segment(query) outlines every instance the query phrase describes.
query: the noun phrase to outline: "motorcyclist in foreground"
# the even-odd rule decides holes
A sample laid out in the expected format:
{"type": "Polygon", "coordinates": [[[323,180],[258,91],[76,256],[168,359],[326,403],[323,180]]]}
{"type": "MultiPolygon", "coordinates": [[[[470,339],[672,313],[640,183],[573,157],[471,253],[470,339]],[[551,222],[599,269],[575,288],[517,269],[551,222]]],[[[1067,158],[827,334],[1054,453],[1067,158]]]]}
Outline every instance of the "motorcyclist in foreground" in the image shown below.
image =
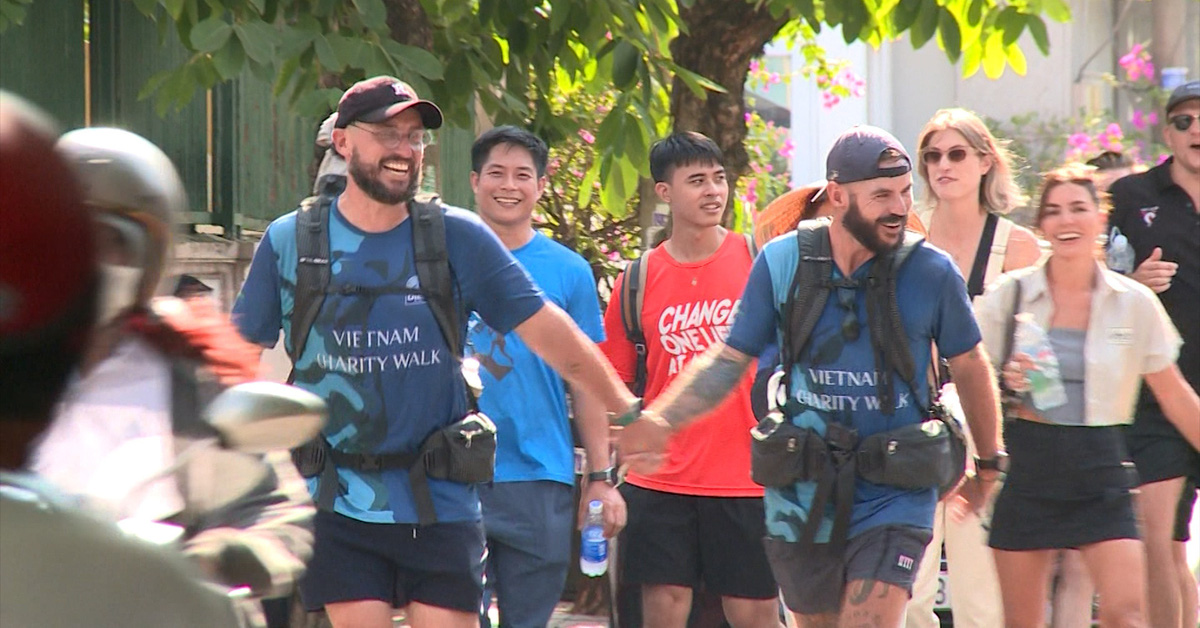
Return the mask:
{"type": "Polygon", "coordinates": [[[94,230],[73,175],[54,149],[55,130],[43,114],[13,95],[0,91],[0,244],[0,470],[0,601],[0,625],[56,628],[72,626],[157,626],[173,628],[206,628],[237,625],[229,598],[199,581],[196,568],[177,554],[127,537],[115,527],[68,506],[45,483],[20,472],[33,439],[49,424],[52,410],[83,353],[93,327],[98,280],[94,248],[94,230]]]}
{"type": "Polygon", "coordinates": [[[222,387],[256,378],[258,351],[241,340],[224,315],[202,301],[152,297],[170,257],[171,233],[175,217],[187,207],[182,183],[166,154],[144,138],[120,129],[90,128],[68,132],[58,141],[58,151],[71,163],[83,183],[86,205],[97,223],[101,282],[97,328],[84,358],[33,458],[33,470],[60,488],[114,518],[169,522],[183,528],[182,549],[213,581],[231,588],[246,587],[253,598],[287,594],[311,553],[313,504],[285,450],[254,458],[253,466],[229,465],[227,457],[199,455],[215,434],[200,412],[222,387]],[[232,483],[245,483],[243,495],[227,503],[216,497],[232,483]]]}

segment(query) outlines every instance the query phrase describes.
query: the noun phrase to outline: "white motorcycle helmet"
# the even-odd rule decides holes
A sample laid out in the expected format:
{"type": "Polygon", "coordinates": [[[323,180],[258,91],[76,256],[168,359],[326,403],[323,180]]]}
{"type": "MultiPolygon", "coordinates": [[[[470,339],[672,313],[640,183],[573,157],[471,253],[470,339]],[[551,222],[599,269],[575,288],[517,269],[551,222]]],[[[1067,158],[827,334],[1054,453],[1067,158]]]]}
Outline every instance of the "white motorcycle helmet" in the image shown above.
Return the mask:
{"type": "Polygon", "coordinates": [[[84,191],[85,201],[99,223],[110,228],[108,238],[117,238],[126,257],[119,265],[102,259],[104,282],[101,297],[101,323],[109,321],[135,306],[143,306],[148,303],[170,258],[171,235],[178,215],[187,208],[186,195],[182,182],[170,159],[155,145],[139,135],[122,129],[97,127],[76,130],[62,135],[57,144],[58,151],[75,167],[84,191]]]}

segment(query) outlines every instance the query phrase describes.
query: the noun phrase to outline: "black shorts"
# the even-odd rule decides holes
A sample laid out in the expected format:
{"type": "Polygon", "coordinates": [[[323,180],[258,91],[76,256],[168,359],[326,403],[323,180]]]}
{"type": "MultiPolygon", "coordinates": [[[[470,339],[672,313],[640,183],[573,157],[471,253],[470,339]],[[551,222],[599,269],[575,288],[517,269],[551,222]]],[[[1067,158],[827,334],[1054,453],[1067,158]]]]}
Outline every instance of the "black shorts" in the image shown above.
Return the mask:
{"type": "MultiPolygon", "coordinates": [[[[1196,498],[1195,491],[1200,475],[1200,454],[1176,431],[1170,433],[1140,428],[1139,420],[1127,429],[1125,433],[1130,455],[1137,469],[1140,484],[1147,484],[1184,476],[1189,477],[1177,511],[1173,538],[1177,541],[1185,541],[1190,539],[1189,527],[1196,498]]],[[[1163,423],[1167,420],[1157,419],[1163,423]]]]}
{"type": "Polygon", "coordinates": [[[1082,426],[1047,424],[1017,419],[1005,422],[1004,436],[1010,459],[1010,470],[994,505],[988,544],[992,548],[1011,551],[1078,548],[1106,540],[1140,538],[1132,497],[1137,484],[1137,475],[1129,461],[1120,426],[1082,426]]]}
{"type": "Polygon", "coordinates": [[[315,612],[330,603],[358,600],[382,600],[399,609],[415,601],[432,606],[474,613],[479,611],[483,592],[484,535],[482,522],[454,522],[420,526],[413,524],[368,523],[328,511],[318,511],[315,517],[314,554],[300,583],[301,596],[307,609],[315,612]]]}
{"type": "Polygon", "coordinates": [[[628,521],[619,538],[621,551],[621,577],[629,584],[663,584],[702,588],[718,595],[757,599],[775,598],[778,592],[761,540],[765,534],[765,516],[762,498],[731,498],[694,496],[661,492],[624,484],[619,488],[628,506],[628,521]]]}
{"type": "Polygon", "coordinates": [[[1190,525],[1197,497],[1197,492],[1200,487],[1200,470],[1196,470],[1186,481],[1177,510],[1173,536],[1173,540],[1180,542],[1186,542],[1190,540],[1190,525]]]}
{"type": "Polygon", "coordinates": [[[896,525],[889,525],[870,529],[849,540],[842,552],[833,552],[829,544],[812,544],[805,548],[799,544],[772,538],[764,539],[771,566],[780,585],[786,606],[794,612],[805,615],[834,613],[840,610],[846,583],[859,580],[882,582],[903,588],[910,596],[917,569],[932,537],[932,530],[896,525]]]}
{"type": "Polygon", "coordinates": [[[1125,435],[1129,453],[1137,469],[1140,483],[1146,484],[1183,476],[1196,476],[1200,467],[1200,455],[1179,433],[1171,434],[1148,433],[1137,428],[1137,422],[1132,426],[1126,428],[1125,435]]]}

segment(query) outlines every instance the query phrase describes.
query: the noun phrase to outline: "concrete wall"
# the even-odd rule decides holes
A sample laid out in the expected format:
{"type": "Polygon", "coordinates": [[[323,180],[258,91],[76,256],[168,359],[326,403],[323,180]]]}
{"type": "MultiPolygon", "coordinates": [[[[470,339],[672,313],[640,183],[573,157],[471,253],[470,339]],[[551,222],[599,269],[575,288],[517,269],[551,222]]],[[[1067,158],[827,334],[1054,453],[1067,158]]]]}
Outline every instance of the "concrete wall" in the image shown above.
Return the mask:
{"type": "Polygon", "coordinates": [[[251,241],[235,241],[212,235],[194,234],[180,239],[175,246],[175,260],[166,274],[167,278],[189,273],[213,289],[215,298],[223,311],[229,311],[248,270],[256,243],[251,241]]]}
{"type": "MultiPolygon", "coordinates": [[[[1044,118],[1073,116],[1083,109],[1094,112],[1120,107],[1102,76],[1117,70],[1116,59],[1133,43],[1145,40],[1147,7],[1132,6],[1114,37],[1113,28],[1122,3],[1111,0],[1073,0],[1071,23],[1047,22],[1051,54],[1043,56],[1027,33],[1019,41],[1027,61],[1027,74],[1018,77],[1010,68],[997,80],[988,79],[981,71],[969,78],[962,78],[959,64],[951,64],[933,40],[915,51],[906,38],[874,49],[865,44],[846,45],[837,29],[826,29],[817,37],[832,59],[849,59],[850,67],[867,81],[865,97],[846,99],[831,109],[824,109],[816,83],[793,73],[790,84],[791,138],[796,148],[792,164],[792,184],[800,184],[824,177],[824,155],[835,136],[852,124],[867,123],[888,129],[911,150],[922,127],[935,111],[944,107],[962,106],[994,119],[1007,120],[1016,115],[1036,112],[1044,118]]],[[[1185,32],[1187,65],[1199,65],[1196,38],[1187,34],[1194,23],[1200,33],[1200,3],[1188,2],[1185,32]]],[[[800,68],[804,61],[782,43],[768,46],[767,55],[789,56],[791,68],[800,68]]],[[[1195,79],[1200,68],[1192,67],[1189,78],[1195,79]]]]}

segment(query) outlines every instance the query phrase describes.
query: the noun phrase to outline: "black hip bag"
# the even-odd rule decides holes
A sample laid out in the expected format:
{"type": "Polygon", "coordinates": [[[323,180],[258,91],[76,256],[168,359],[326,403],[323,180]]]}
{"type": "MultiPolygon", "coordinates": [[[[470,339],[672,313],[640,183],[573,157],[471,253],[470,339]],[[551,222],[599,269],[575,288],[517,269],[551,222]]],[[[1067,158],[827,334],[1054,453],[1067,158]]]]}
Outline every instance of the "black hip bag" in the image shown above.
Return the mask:
{"type": "Polygon", "coordinates": [[[318,508],[331,512],[339,481],[336,472],[339,467],[363,471],[379,471],[393,469],[407,469],[420,525],[436,524],[437,518],[427,480],[431,478],[468,484],[489,482],[493,479],[496,449],[496,426],[484,413],[475,410],[462,419],[430,434],[415,453],[394,453],[372,454],[348,453],[333,449],[323,437],[293,451],[293,459],[302,477],[320,477],[316,501],[318,508]]]}
{"type": "Polygon", "coordinates": [[[962,477],[966,461],[966,445],[961,426],[940,404],[933,404],[928,420],[879,433],[851,442],[841,435],[831,442],[828,430],[841,427],[830,423],[825,438],[810,428],[801,428],[786,422],[779,411],[770,414],[752,430],[751,475],[756,483],[769,487],[785,487],[795,483],[820,481],[834,452],[852,451],[857,475],[868,482],[910,490],[936,487],[943,493],[955,487],[962,477]]]}

